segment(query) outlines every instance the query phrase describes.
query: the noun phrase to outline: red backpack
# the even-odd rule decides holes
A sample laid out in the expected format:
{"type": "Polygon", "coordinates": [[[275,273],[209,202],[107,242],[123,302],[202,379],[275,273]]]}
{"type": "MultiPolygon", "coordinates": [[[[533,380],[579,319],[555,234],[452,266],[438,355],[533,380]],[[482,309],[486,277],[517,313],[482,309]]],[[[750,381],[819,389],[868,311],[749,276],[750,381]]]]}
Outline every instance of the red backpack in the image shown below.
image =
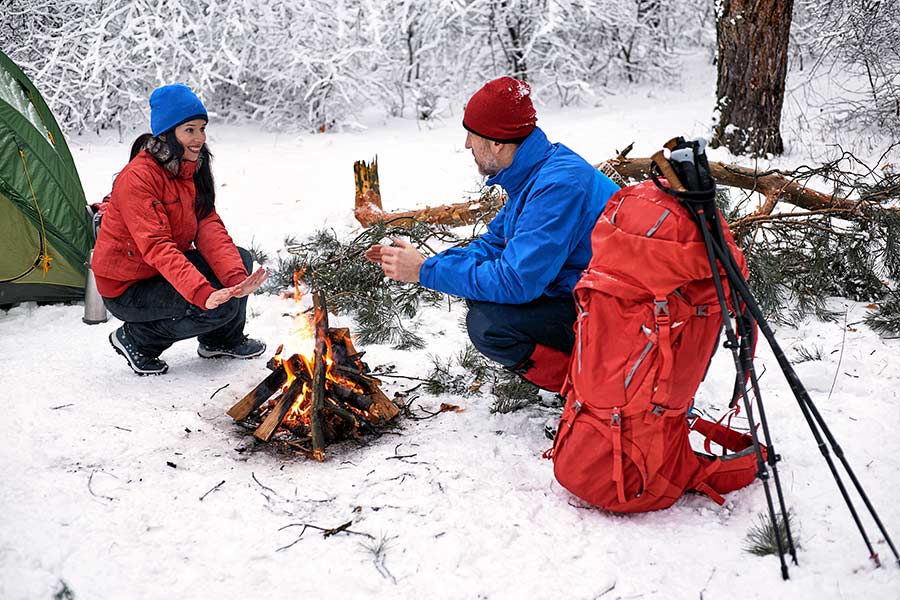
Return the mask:
{"type": "MultiPolygon", "coordinates": [[[[594,505],[616,512],[642,512],[670,507],[686,491],[698,491],[723,504],[721,495],[750,484],[758,471],[751,437],[697,417],[692,428],[733,453],[720,458],[695,453],[690,446],[688,411],[718,342],[722,317],[701,232],[681,203],[649,181],[622,189],[612,197],[592,232],[593,258],[574,290],[578,311],[575,347],[562,393],[567,399],[551,454],[556,479],[573,494],[594,505]]],[[[746,276],[746,262],[729,231],[725,231],[727,242],[746,276]]]]}

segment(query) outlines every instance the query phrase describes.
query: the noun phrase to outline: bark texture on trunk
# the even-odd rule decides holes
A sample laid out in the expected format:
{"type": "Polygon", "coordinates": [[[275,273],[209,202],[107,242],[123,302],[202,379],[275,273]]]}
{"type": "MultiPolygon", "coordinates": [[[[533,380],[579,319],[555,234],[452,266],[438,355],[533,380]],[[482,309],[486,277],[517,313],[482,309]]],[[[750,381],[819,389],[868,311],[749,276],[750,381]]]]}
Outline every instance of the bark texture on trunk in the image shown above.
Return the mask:
{"type": "Polygon", "coordinates": [[[712,143],[713,147],[725,146],[735,155],[751,155],[780,154],[784,151],[780,128],[788,54],[788,46],[793,4],[793,0],[721,0],[717,24],[717,104],[718,118],[712,143]]]}

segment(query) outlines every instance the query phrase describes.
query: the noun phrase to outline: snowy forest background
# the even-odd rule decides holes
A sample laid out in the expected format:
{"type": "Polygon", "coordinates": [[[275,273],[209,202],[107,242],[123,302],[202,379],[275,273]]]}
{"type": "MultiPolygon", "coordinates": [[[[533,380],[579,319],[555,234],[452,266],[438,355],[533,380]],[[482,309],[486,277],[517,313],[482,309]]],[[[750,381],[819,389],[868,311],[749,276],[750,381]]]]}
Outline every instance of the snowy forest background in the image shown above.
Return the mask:
{"type": "MultiPolygon", "coordinates": [[[[569,105],[590,105],[602,96],[630,84],[681,85],[682,56],[699,49],[715,60],[717,3],[711,0],[241,0],[3,0],[0,46],[32,77],[67,131],[127,129],[146,120],[146,99],[153,87],[178,80],[192,85],[220,119],[236,122],[254,121],[272,129],[323,131],[354,126],[361,111],[374,108],[384,114],[428,120],[459,112],[467,94],[491,77],[509,74],[531,81],[543,101],[569,105]]],[[[900,134],[900,49],[900,4],[879,0],[796,0],[790,32],[789,61],[792,77],[786,100],[786,112],[791,113],[791,103],[804,107],[782,126],[803,130],[865,132],[856,138],[875,145],[900,134]]]]}
{"type": "MultiPolygon", "coordinates": [[[[690,495],[670,510],[623,518],[587,508],[554,482],[542,427],[560,411],[547,396],[503,411],[496,385],[473,386],[474,370],[462,364],[468,339],[458,324],[462,305],[439,302],[410,320],[426,347],[402,351],[387,340],[361,343],[373,365],[446,386],[417,393],[409,378],[390,381],[388,391],[407,390],[413,411],[395,435],[337,448],[323,465],[259,449],[224,412],[267,373],[261,361],[199,361],[193,343],[178,344],[164,356],[173,369],[159,378],[134,378],[106,341],[116,322],[87,327],[81,305],[21,305],[0,313],[0,387],[8,401],[10,427],[0,461],[0,598],[247,598],[264,584],[273,597],[330,594],[350,598],[732,598],[800,599],[898,598],[900,575],[880,534],[872,538],[887,568],[874,569],[771,352],[758,351],[768,413],[776,431],[790,506],[798,517],[801,563],[782,584],[775,557],[753,558],[743,547],[765,505],[760,484],[730,495],[724,508],[690,495]],[[352,520],[353,533],[324,537],[300,525],[337,526],[352,520]],[[464,411],[440,412],[445,401],[464,411]],[[52,367],[37,377],[35,363],[52,367]]],[[[237,242],[268,252],[272,283],[288,288],[293,269],[281,240],[316,241],[314,228],[329,227],[337,245],[360,234],[353,216],[352,161],[378,154],[387,209],[451,202],[482,185],[463,143],[462,108],[469,94],[493,76],[511,74],[531,81],[542,124],[552,136],[594,161],[610,158],[632,140],[638,157],[673,135],[709,133],[716,121],[717,28],[732,0],[0,0],[0,47],[32,78],[67,134],[89,201],[102,199],[124,162],[134,130],[146,131],[150,90],[180,80],[194,87],[213,114],[219,208],[237,242]]],[[[754,290],[768,307],[785,307],[789,314],[773,320],[780,341],[841,441],[895,540],[900,519],[897,496],[900,359],[900,219],[895,210],[900,181],[900,2],[890,0],[758,0],[754,5],[793,6],[787,46],[787,80],[780,119],[785,155],[740,156],[719,146],[710,158],[789,176],[803,185],[860,202],[858,212],[801,211],[785,198],[762,225],[738,231],[752,266],[754,290]]],[[[251,296],[249,331],[274,347],[287,339],[298,304],[275,293],[251,296]]],[[[698,397],[698,409],[720,416],[734,387],[729,354],[720,350],[698,397]]],[[[728,217],[736,220],[759,207],[762,197],[734,189],[728,217]]],[[[365,323],[350,311],[334,321],[360,332],[365,323]]]]}

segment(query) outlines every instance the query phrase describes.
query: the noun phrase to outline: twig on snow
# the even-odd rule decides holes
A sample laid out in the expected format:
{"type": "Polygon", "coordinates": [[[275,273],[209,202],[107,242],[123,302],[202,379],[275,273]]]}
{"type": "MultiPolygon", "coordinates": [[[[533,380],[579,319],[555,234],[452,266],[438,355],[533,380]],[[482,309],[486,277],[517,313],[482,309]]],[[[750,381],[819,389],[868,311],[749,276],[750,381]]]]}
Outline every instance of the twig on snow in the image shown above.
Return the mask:
{"type": "Polygon", "coordinates": [[[95,497],[100,498],[105,500],[114,501],[116,500],[116,498],[95,493],[92,488],[92,482],[93,476],[97,471],[96,469],[91,472],[89,477],[88,486],[89,492],[95,497]]]}
{"type": "Polygon", "coordinates": [[[614,581],[609,587],[599,594],[593,598],[595,599],[595,600],[602,597],[603,596],[612,591],[616,588],[617,582],[614,581]]]}
{"type": "Polygon", "coordinates": [[[230,384],[225,384],[216,390],[211,394],[210,399],[211,399],[220,391],[228,387],[229,387],[230,384]]]}
{"type": "Polygon", "coordinates": [[[371,539],[375,539],[372,535],[367,533],[350,530],[348,526],[352,525],[352,521],[349,521],[332,528],[328,528],[306,523],[299,523],[289,524],[278,529],[280,531],[293,527],[301,527],[303,528],[297,538],[291,543],[275,550],[278,552],[288,549],[300,541],[307,529],[315,529],[323,532],[323,537],[327,538],[342,532],[349,534],[363,536],[371,539]]]}
{"type": "Polygon", "coordinates": [[[376,569],[382,577],[389,580],[396,585],[397,581],[395,577],[388,569],[386,565],[386,555],[391,542],[397,537],[395,536],[389,537],[383,533],[378,539],[371,537],[372,542],[362,543],[362,547],[373,555],[373,562],[376,569]]]}
{"type": "Polygon", "coordinates": [[[204,500],[206,496],[220,488],[226,481],[227,480],[223,480],[217,484],[201,496],[199,497],[199,501],[203,501],[204,500]]]}
{"type": "Polygon", "coordinates": [[[274,490],[262,484],[256,477],[254,472],[250,472],[253,479],[259,486],[265,490],[266,490],[277,496],[279,496],[279,494],[274,490]]]}
{"type": "Polygon", "coordinates": [[[704,588],[700,591],[699,598],[700,600],[704,600],[704,595],[707,589],[708,585],[715,574],[716,570],[716,567],[713,567],[709,577],[704,584],[704,588]]]}
{"type": "Polygon", "coordinates": [[[847,327],[847,321],[849,309],[849,306],[845,306],[842,340],[840,350],[839,359],[836,367],[834,376],[828,396],[826,401],[830,401],[836,382],[839,373],[845,346],[847,327]]]}

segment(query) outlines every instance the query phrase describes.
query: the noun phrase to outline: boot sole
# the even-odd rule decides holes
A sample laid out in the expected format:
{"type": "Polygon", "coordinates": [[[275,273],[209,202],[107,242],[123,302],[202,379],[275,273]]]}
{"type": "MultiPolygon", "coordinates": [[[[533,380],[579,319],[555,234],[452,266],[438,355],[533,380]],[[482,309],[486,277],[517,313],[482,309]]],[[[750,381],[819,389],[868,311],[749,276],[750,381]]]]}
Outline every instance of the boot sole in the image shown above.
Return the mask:
{"type": "Polygon", "coordinates": [[[226,358],[243,359],[250,359],[258,357],[265,353],[266,348],[264,346],[259,352],[249,355],[242,355],[231,353],[224,351],[213,351],[203,350],[202,348],[198,348],[197,353],[201,358],[208,359],[226,358]]]}
{"type": "Polygon", "coordinates": [[[124,348],[120,347],[114,330],[109,337],[109,342],[116,352],[125,359],[128,365],[134,373],[140,376],[159,375],[165,374],[169,368],[167,364],[162,370],[152,371],[140,370],[133,365],[124,348]]]}

